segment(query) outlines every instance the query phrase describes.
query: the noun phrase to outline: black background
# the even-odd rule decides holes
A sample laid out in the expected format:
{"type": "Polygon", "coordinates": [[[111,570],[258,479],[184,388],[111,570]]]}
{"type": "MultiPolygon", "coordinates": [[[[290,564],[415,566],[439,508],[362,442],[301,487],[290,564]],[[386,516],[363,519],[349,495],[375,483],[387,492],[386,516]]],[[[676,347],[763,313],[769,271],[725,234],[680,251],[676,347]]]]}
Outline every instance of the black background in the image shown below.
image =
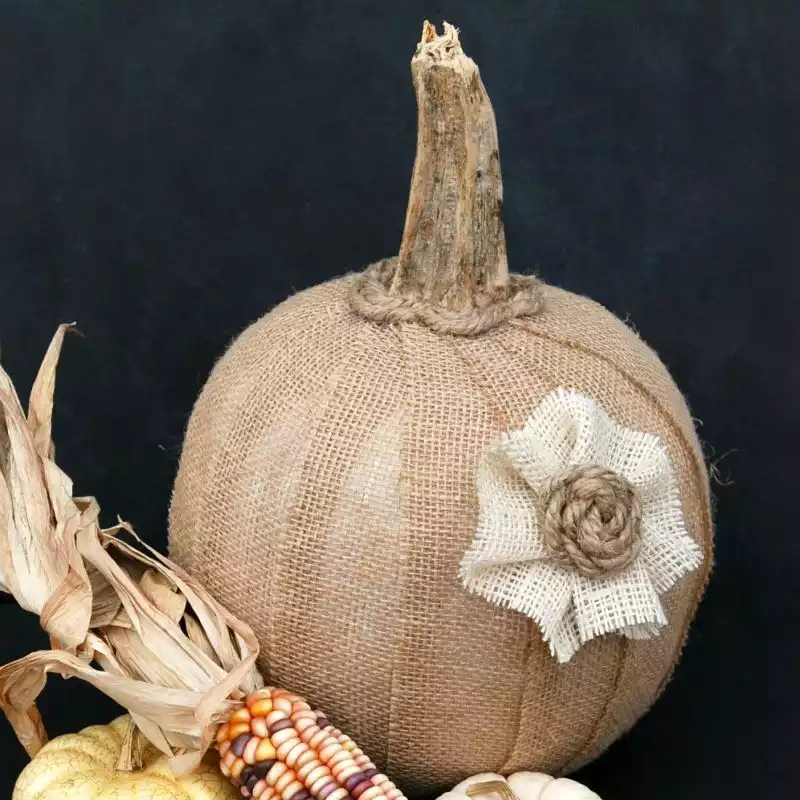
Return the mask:
{"type": "MultiPolygon", "coordinates": [[[[800,653],[797,578],[800,556],[797,504],[800,392],[798,301],[800,179],[800,4],[795,0],[546,0],[482,3],[207,0],[188,2],[2,0],[0,20],[0,335],[3,363],[25,394],[57,322],[77,320],[85,338],[68,338],[59,379],[56,431],[60,465],[76,480],[76,492],[97,494],[110,522],[120,512],[154,545],[164,548],[167,505],[188,412],[211,366],[237,332],[292,292],[398,251],[415,142],[415,107],[407,68],[424,18],[460,25],[465,49],[477,60],[496,108],[503,163],[508,244],[511,267],[593,297],[632,322],[662,356],[689,400],[711,459],[731,485],[717,487],[717,567],[676,677],[647,718],[579,776],[606,799],[797,796],[800,653]]],[[[53,735],[111,718],[114,706],[88,687],[54,678],[40,704],[53,735]]],[[[32,618],[7,603],[0,607],[0,659],[8,660],[45,643],[32,618]]],[[[25,758],[6,724],[0,727],[0,795],[7,796],[25,758]]]]}

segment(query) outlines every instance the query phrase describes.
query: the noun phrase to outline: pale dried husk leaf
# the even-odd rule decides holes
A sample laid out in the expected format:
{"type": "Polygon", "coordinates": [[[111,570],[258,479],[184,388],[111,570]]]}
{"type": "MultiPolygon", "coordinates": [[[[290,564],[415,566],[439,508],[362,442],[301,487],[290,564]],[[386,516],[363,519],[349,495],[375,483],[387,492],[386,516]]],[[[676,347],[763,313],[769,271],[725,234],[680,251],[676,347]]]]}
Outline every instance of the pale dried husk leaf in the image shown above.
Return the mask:
{"type": "Polygon", "coordinates": [[[0,367],[0,589],[13,595],[20,606],[38,615],[53,649],[33,653],[0,668],[0,704],[29,754],[34,755],[48,739],[35,704],[50,672],[87,681],[127,709],[139,730],[161,751],[174,757],[173,767],[178,774],[193,768],[211,743],[216,727],[240,704],[243,695],[264,685],[255,667],[259,647],[251,630],[216,602],[198,582],[140,540],[126,522],[104,530],[99,525],[99,507],[93,498],[73,498],[71,481],[52,460],[55,451],[51,436],[55,371],[64,336],[71,326],[61,325],[54,336],[34,384],[26,417],[9,376],[0,367]]]}

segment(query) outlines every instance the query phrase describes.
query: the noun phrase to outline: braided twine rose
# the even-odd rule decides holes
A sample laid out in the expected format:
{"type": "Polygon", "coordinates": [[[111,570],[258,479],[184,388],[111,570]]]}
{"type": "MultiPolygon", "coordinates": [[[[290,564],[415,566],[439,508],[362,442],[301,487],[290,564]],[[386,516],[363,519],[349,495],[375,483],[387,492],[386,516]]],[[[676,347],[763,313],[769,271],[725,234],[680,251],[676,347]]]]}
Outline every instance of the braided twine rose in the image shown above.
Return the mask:
{"type": "Polygon", "coordinates": [[[642,507],[639,495],[629,481],[611,470],[597,466],[579,466],[571,468],[552,479],[544,491],[541,512],[541,526],[543,537],[551,558],[564,568],[575,570],[587,577],[596,577],[620,572],[632,563],[640,552],[642,507]]]}

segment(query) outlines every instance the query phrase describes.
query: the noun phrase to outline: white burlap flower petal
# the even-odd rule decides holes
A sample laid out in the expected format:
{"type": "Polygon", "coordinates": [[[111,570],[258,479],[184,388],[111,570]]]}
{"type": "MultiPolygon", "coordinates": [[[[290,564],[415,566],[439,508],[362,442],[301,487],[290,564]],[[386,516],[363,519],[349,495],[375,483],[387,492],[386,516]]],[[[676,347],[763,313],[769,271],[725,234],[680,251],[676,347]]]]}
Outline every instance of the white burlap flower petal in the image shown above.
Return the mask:
{"type": "Polygon", "coordinates": [[[659,509],[659,513],[643,513],[642,526],[642,547],[639,559],[646,565],[649,576],[656,591],[661,595],[681,577],[698,568],[704,559],[701,547],[687,533],[682,518],[679,499],[676,492],[673,505],[659,509]]]}
{"type": "Polygon", "coordinates": [[[515,465],[534,487],[538,482],[570,464],[583,463],[594,463],[598,444],[602,445],[602,437],[597,435],[596,427],[603,422],[593,401],[584,398],[572,391],[560,389],[546,396],[532,414],[521,430],[508,433],[503,438],[514,445],[514,451],[509,453],[515,465]]]}
{"type": "Polygon", "coordinates": [[[663,626],[656,624],[651,624],[647,623],[633,626],[626,626],[620,629],[619,634],[634,640],[646,640],[657,636],[663,626]]]}
{"type": "Polygon", "coordinates": [[[538,424],[543,427],[551,429],[551,436],[559,437],[554,428],[559,422],[564,426],[564,430],[572,444],[571,448],[562,462],[561,467],[582,464],[603,464],[606,458],[606,450],[614,432],[610,427],[613,423],[602,411],[595,401],[570,390],[560,389],[545,397],[539,407],[538,424]]]}
{"type": "Polygon", "coordinates": [[[491,451],[506,461],[509,466],[533,488],[537,487],[565,463],[564,455],[559,450],[570,450],[571,446],[567,440],[557,442],[539,437],[532,428],[523,430],[510,432],[499,438],[491,451]]]}
{"type": "Polygon", "coordinates": [[[644,626],[659,628],[667,625],[667,620],[646,568],[641,559],[637,559],[626,569],[620,573],[596,578],[576,577],[573,596],[577,625],[581,642],[586,642],[598,636],[628,628],[637,628],[644,626]]]}
{"type": "Polygon", "coordinates": [[[531,487],[507,461],[502,453],[490,452],[479,466],[476,485],[480,502],[480,517],[476,535],[462,562],[462,577],[470,576],[472,567],[519,563],[546,557],[546,549],[537,529],[536,501],[531,487]]]}
{"type": "Polygon", "coordinates": [[[645,505],[663,502],[665,495],[677,490],[677,481],[672,468],[666,448],[658,437],[643,432],[631,430],[617,424],[608,418],[612,427],[604,459],[601,463],[624,477],[636,487],[645,505]]]}
{"type": "MultiPolygon", "coordinates": [[[[544,397],[522,429],[506,433],[496,441],[479,465],[476,485],[480,511],[477,533],[461,564],[461,578],[467,589],[501,606],[526,614],[536,622],[556,659],[567,662],[583,643],[603,634],[616,633],[638,640],[655,636],[668,623],[659,597],[683,575],[701,565],[702,549],[690,538],[684,523],[677,481],[665,446],[656,436],[620,426],[592,399],[571,390],[559,389],[544,397]],[[563,543],[544,542],[539,515],[549,495],[564,503],[565,495],[550,495],[553,478],[562,482],[578,480],[583,492],[596,481],[606,504],[610,485],[628,485],[638,498],[636,514],[641,545],[619,569],[617,555],[598,572],[600,561],[586,561],[588,552],[564,558],[563,543]],[[581,563],[570,563],[578,555],[581,563]]],[[[570,530],[583,512],[582,499],[577,507],[549,513],[566,513],[570,530]]],[[[548,536],[560,537],[558,516],[548,518],[548,536]]],[[[596,536],[597,516],[585,519],[589,537],[596,536]]],[[[573,549],[582,541],[578,538],[564,542],[573,549]]]]}
{"type": "Polygon", "coordinates": [[[465,583],[470,592],[480,595],[498,605],[524,614],[534,620],[539,627],[543,638],[559,661],[567,661],[579,647],[581,643],[571,608],[573,592],[573,580],[570,574],[559,568],[541,561],[503,565],[477,566],[467,571],[465,583]]]}
{"type": "Polygon", "coordinates": [[[681,577],[700,566],[703,557],[701,548],[688,535],[684,522],[677,479],[672,468],[666,448],[658,438],[649,434],[624,428],[607,418],[616,431],[606,452],[606,466],[627,479],[637,490],[642,502],[642,547],[640,558],[645,564],[655,590],[661,595],[681,577]]]}

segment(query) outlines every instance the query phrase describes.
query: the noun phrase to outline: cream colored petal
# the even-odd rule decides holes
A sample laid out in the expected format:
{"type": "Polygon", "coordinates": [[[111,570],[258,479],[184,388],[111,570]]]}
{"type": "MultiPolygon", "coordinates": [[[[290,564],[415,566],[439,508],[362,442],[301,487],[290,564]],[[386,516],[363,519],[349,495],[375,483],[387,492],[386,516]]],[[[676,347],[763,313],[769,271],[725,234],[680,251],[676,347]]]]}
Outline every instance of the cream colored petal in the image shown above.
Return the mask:
{"type": "Polygon", "coordinates": [[[694,543],[686,530],[677,480],[665,447],[657,437],[641,432],[630,430],[610,422],[617,430],[607,454],[607,466],[630,481],[636,488],[642,500],[642,549],[640,558],[648,569],[655,591],[661,594],[674,584],[678,578],[699,566],[703,558],[702,550],[694,543]]]}
{"type": "Polygon", "coordinates": [[[560,472],[568,465],[579,463],[596,463],[596,447],[597,437],[595,431],[599,417],[599,409],[594,401],[571,390],[560,389],[544,397],[526,422],[522,430],[509,432],[502,440],[504,451],[533,485],[560,472]]]}
{"type": "Polygon", "coordinates": [[[624,477],[637,488],[645,504],[662,502],[665,495],[677,488],[677,479],[671,465],[667,451],[661,440],[649,434],[624,428],[615,424],[616,432],[613,446],[609,448],[605,465],[624,477]]]}
{"type": "Polygon", "coordinates": [[[638,559],[647,569],[655,590],[661,594],[671,587],[678,579],[699,567],[704,557],[702,549],[689,535],[685,528],[679,500],[675,497],[656,514],[650,512],[642,518],[642,549],[638,559]]]}
{"type": "Polygon", "coordinates": [[[560,472],[567,462],[566,457],[562,458],[558,453],[557,444],[538,434],[534,428],[527,425],[524,430],[512,431],[499,438],[492,448],[493,455],[504,460],[509,466],[523,477],[530,487],[536,489],[551,476],[560,472]]]}
{"type": "Polygon", "coordinates": [[[595,401],[574,391],[560,390],[556,394],[570,420],[570,425],[561,436],[567,434],[574,440],[569,459],[569,465],[592,464],[603,465],[606,459],[605,452],[608,444],[610,420],[595,401]]]}
{"type": "Polygon", "coordinates": [[[585,642],[600,635],[617,632],[624,628],[646,625],[662,627],[668,623],[649,575],[641,559],[638,559],[620,574],[598,578],[588,578],[578,575],[575,583],[574,602],[576,621],[581,641],[585,642]]]}
{"type": "Polygon", "coordinates": [[[648,623],[624,627],[619,630],[619,634],[634,640],[647,640],[659,635],[661,628],[658,624],[648,623]]]}
{"type": "MultiPolygon", "coordinates": [[[[548,638],[544,638],[548,643],[551,653],[559,663],[568,663],[581,646],[581,644],[574,605],[571,601],[566,610],[559,620],[557,625],[550,634],[548,638]]],[[[574,576],[570,574],[570,583],[574,583],[574,576]]]]}
{"type": "MultiPolygon", "coordinates": [[[[521,466],[525,460],[534,464],[527,469],[535,469],[534,478],[538,481],[552,477],[569,465],[592,464],[611,467],[610,461],[617,460],[618,443],[621,437],[647,435],[626,429],[614,422],[594,400],[571,390],[560,389],[545,396],[531,415],[522,430],[511,432],[504,437],[505,450],[509,453],[515,466],[521,466]]],[[[623,451],[628,447],[623,442],[623,451]]]]}
{"type": "Polygon", "coordinates": [[[462,562],[462,573],[474,566],[484,566],[519,562],[542,558],[545,554],[544,544],[539,536],[536,515],[535,495],[524,479],[501,459],[492,454],[479,465],[476,483],[479,505],[479,520],[476,535],[462,562]]]}
{"type": "Polygon", "coordinates": [[[535,621],[552,652],[561,660],[565,655],[567,660],[580,644],[578,632],[569,615],[572,592],[572,575],[543,561],[498,566],[476,567],[462,576],[463,583],[469,591],[479,595],[496,604],[524,614],[535,621]]]}

